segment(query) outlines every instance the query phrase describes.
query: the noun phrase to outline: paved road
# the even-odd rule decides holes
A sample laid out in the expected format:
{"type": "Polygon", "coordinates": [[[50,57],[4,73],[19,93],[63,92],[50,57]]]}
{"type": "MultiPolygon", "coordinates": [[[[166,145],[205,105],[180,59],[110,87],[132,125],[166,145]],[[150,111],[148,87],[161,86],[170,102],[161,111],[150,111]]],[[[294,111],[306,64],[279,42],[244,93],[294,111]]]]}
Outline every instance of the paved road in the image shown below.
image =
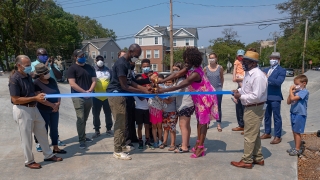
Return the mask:
{"type": "MultiPolygon", "coordinates": [[[[59,129],[61,140],[67,143],[65,149],[69,154],[61,155],[65,161],[57,163],[51,163],[43,162],[43,155],[34,150],[35,160],[41,163],[43,167],[41,170],[31,170],[24,167],[24,163],[23,153],[21,148],[18,128],[12,118],[12,106],[10,102],[7,84],[9,80],[4,76],[0,76],[0,108],[2,109],[0,119],[0,135],[1,139],[0,148],[0,169],[1,179],[104,179],[205,179],[268,179],[291,180],[297,178],[296,158],[288,156],[285,150],[293,143],[289,119],[289,107],[283,102],[282,106],[283,126],[283,140],[281,144],[277,145],[269,145],[270,140],[265,140],[262,142],[266,165],[264,167],[256,166],[251,170],[234,168],[230,165],[230,161],[241,159],[243,148],[243,137],[237,132],[232,132],[231,128],[236,127],[235,110],[234,105],[229,96],[223,96],[223,116],[222,121],[223,132],[217,132],[215,124],[211,124],[205,145],[208,149],[206,156],[198,159],[192,159],[188,157],[192,154],[176,154],[163,150],[135,150],[131,152],[133,160],[129,161],[125,161],[117,160],[112,157],[113,149],[113,138],[109,138],[104,134],[93,141],[85,151],[78,148],[77,137],[75,122],[76,122],[75,113],[71,100],[67,98],[63,99],[61,104],[59,129]]],[[[313,72],[309,74],[313,79],[308,86],[312,92],[309,104],[309,116],[306,131],[314,131],[320,128],[317,120],[315,111],[319,109],[319,87],[314,87],[320,79],[320,72],[313,72]]],[[[192,116],[192,125],[191,144],[194,145],[196,138],[196,120],[192,116]]],[[[227,74],[225,79],[226,83],[224,89],[229,90],[233,89],[237,86],[231,82],[231,75],[227,74]]],[[[94,132],[92,122],[92,116],[90,115],[87,125],[87,132],[89,137],[94,132]]],[[[68,84],[60,84],[59,87],[63,94],[71,91],[68,84]]],[[[287,78],[283,88],[284,96],[287,96],[286,92],[293,78],[287,78]]],[[[177,138],[178,143],[182,140],[179,132],[177,138]]],[[[101,131],[106,131],[103,127],[101,131]]]]}

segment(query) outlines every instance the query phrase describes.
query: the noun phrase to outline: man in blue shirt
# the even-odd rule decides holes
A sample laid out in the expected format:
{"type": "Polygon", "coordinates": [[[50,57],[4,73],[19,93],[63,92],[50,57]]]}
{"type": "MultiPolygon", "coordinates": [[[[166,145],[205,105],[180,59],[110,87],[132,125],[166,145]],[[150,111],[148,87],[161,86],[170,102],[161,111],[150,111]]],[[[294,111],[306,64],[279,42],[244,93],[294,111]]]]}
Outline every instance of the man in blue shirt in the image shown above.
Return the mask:
{"type": "Polygon", "coordinates": [[[281,90],[281,86],[285,79],[286,75],[286,70],[279,65],[280,59],[280,53],[278,52],[273,52],[270,56],[270,63],[271,67],[266,69],[264,71],[268,78],[268,90],[267,103],[266,101],[267,107],[265,113],[265,122],[264,126],[265,128],[265,132],[261,137],[261,139],[267,139],[271,138],[271,119],[273,113],[274,121],[274,139],[269,143],[272,144],[277,144],[281,142],[282,122],[282,118],[280,112],[281,104],[281,100],[282,102],[283,98],[281,90]]]}

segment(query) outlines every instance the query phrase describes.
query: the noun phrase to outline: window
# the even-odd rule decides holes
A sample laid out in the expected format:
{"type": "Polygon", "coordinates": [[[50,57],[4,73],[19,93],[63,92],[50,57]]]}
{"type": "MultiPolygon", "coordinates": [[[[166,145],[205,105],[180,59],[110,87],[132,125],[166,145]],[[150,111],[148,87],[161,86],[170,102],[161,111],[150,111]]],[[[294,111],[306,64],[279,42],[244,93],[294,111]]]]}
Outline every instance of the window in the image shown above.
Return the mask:
{"type": "Polygon", "coordinates": [[[151,69],[154,71],[158,71],[158,65],[156,64],[151,64],[151,69]]]}
{"type": "Polygon", "coordinates": [[[88,51],[85,52],[85,57],[88,58],[88,51]]]}
{"type": "Polygon", "coordinates": [[[114,52],[111,52],[111,58],[113,61],[114,57],[114,52]]]}
{"type": "Polygon", "coordinates": [[[144,59],[144,52],[143,49],[139,58],[140,59],[144,59]]]}
{"type": "Polygon", "coordinates": [[[146,50],[146,58],[150,59],[151,57],[151,50],[146,50]]]}
{"type": "Polygon", "coordinates": [[[189,38],[186,38],[185,41],[186,42],[185,45],[188,46],[189,46],[189,38]]]}
{"type": "Polygon", "coordinates": [[[158,44],[158,37],[155,37],[155,44],[158,44]]]}
{"type": "Polygon", "coordinates": [[[142,45],[142,38],[139,38],[139,43],[137,44],[142,45]]]}
{"type": "Polygon", "coordinates": [[[105,51],[103,51],[103,56],[105,60],[107,57],[107,52],[105,51]]]}
{"type": "Polygon", "coordinates": [[[95,59],[96,57],[96,52],[94,50],[92,53],[91,51],[92,58],[95,59]]]}
{"type": "Polygon", "coordinates": [[[154,58],[159,58],[159,50],[154,50],[154,58]]]}
{"type": "Polygon", "coordinates": [[[176,46],[176,39],[173,39],[173,46],[176,46]]]}

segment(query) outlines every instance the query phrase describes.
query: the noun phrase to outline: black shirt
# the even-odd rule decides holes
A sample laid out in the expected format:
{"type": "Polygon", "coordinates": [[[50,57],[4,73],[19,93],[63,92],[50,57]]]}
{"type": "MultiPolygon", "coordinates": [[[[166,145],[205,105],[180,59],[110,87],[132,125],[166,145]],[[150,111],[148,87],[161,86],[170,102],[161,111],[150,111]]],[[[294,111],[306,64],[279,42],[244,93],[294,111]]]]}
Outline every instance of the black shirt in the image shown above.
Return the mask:
{"type": "MultiPolygon", "coordinates": [[[[10,96],[29,97],[34,97],[35,95],[35,91],[32,79],[30,75],[28,74],[25,76],[19,72],[18,71],[14,71],[16,72],[10,77],[8,87],[9,85],[10,96]]],[[[36,104],[36,101],[32,101],[34,102],[30,102],[27,104],[36,104]]]]}
{"type": "Polygon", "coordinates": [[[115,63],[112,69],[112,76],[109,86],[108,84],[107,92],[112,92],[116,91],[121,92],[125,92],[121,87],[121,85],[119,79],[121,76],[127,77],[127,84],[130,85],[133,78],[132,73],[130,67],[130,63],[124,58],[126,57],[120,57],[115,63]]]}
{"type": "MultiPolygon", "coordinates": [[[[58,86],[56,82],[53,78],[50,78],[48,79],[49,83],[47,84],[45,84],[38,79],[34,80],[35,92],[40,91],[41,93],[50,94],[60,94],[60,92],[58,88],[58,86]]],[[[41,103],[38,103],[37,105],[38,109],[45,110],[51,110],[53,109],[49,106],[45,105],[41,103]]],[[[48,98],[46,100],[52,103],[56,103],[58,102],[58,98],[48,98]]]]}
{"type": "MultiPolygon", "coordinates": [[[[85,66],[81,66],[77,64],[72,64],[69,68],[67,73],[67,77],[69,78],[73,78],[75,79],[75,83],[84,90],[89,90],[92,84],[92,78],[96,76],[95,70],[91,65],[87,64],[83,65],[85,66]]],[[[71,93],[80,93],[78,92],[71,88],[71,93]]]]}

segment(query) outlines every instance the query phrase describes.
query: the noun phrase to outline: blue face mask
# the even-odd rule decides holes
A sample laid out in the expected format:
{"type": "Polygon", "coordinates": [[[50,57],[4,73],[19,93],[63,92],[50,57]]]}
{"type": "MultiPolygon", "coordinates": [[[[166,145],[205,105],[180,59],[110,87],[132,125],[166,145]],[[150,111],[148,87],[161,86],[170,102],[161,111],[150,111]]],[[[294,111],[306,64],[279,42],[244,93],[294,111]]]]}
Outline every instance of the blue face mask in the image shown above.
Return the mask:
{"type": "Polygon", "coordinates": [[[32,67],[31,66],[25,67],[23,65],[24,69],[24,73],[29,74],[31,73],[32,67]]]}
{"type": "Polygon", "coordinates": [[[38,57],[39,61],[45,64],[47,61],[48,60],[48,56],[46,55],[39,55],[38,57]]]}
{"type": "Polygon", "coordinates": [[[84,57],[80,58],[78,58],[77,61],[78,63],[83,64],[86,62],[86,58],[84,57]]]}
{"type": "Polygon", "coordinates": [[[141,69],[143,70],[144,73],[149,73],[150,69],[150,67],[145,67],[141,69]]]}

